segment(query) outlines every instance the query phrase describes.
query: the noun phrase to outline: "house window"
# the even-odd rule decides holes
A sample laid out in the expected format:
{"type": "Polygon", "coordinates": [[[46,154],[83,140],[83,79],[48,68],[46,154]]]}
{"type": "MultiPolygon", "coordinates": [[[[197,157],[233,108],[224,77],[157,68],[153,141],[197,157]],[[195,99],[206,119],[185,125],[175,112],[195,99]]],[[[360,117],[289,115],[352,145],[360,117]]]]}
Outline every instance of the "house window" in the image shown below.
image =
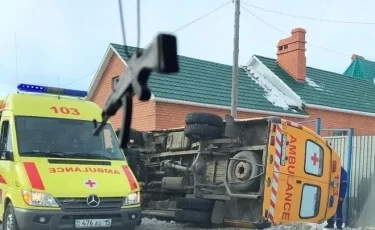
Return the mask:
{"type": "Polygon", "coordinates": [[[113,77],[112,80],[112,88],[113,90],[116,86],[116,84],[117,84],[119,80],[119,76],[115,76],[117,77],[113,77]]]}
{"type": "Polygon", "coordinates": [[[322,176],[323,170],[323,165],[324,151],[322,147],[313,141],[308,140],[306,141],[305,158],[305,172],[312,175],[317,176],[322,176]]]}
{"type": "Polygon", "coordinates": [[[347,136],[348,135],[348,131],[333,131],[332,136],[347,136]]]}
{"type": "Polygon", "coordinates": [[[300,210],[300,217],[305,219],[308,218],[312,218],[317,216],[319,212],[320,207],[321,193],[321,188],[317,186],[313,185],[305,184],[303,187],[300,210]]]}

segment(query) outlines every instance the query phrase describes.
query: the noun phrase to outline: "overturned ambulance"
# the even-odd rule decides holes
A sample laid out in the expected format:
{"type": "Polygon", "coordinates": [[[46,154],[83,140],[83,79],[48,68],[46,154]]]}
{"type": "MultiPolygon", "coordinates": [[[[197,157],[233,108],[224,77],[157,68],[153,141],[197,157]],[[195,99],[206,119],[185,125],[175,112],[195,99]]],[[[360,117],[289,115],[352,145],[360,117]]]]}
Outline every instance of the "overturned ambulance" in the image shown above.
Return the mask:
{"type": "Polygon", "coordinates": [[[173,216],[177,222],[193,222],[203,224],[224,224],[254,228],[264,228],[274,224],[286,224],[299,221],[317,223],[322,222],[334,215],[338,201],[341,162],[339,156],[324,139],[308,128],[296,123],[276,117],[258,118],[239,120],[227,115],[224,120],[219,116],[208,113],[191,113],[186,116],[186,126],[180,129],[158,130],[150,132],[132,132],[130,146],[125,152],[135,175],[142,185],[142,201],[143,213],[156,216],[173,216]]]}

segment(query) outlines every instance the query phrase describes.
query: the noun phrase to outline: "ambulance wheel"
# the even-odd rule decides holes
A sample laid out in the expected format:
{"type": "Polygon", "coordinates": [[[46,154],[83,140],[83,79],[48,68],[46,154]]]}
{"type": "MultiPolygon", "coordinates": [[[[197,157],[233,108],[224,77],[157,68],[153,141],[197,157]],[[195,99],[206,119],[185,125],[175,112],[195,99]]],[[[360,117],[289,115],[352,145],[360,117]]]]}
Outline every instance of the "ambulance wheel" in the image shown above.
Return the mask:
{"type": "Polygon", "coordinates": [[[195,211],[187,210],[176,210],[175,213],[175,220],[178,222],[189,223],[193,223],[206,225],[210,225],[211,223],[211,217],[212,213],[210,212],[195,211]]]}
{"type": "Polygon", "coordinates": [[[186,125],[197,124],[205,124],[220,128],[222,128],[224,124],[223,121],[223,120],[220,116],[210,113],[197,112],[193,112],[186,115],[185,121],[186,125]]]}
{"type": "Polygon", "coordinates": [[[214,205],[214,201],[212,200],[201,199],[193,198],[189,198],[181,197],[176,200],[176,206],[179,210],[180,209],[195,211],[212,212],[214,205]]]}
{"type": "Polygon", "coordinates": [[[189,124],[191,125],[186,125],[184,132],[185,136],[191,139],[205,139],[220,138],[221,136],[221,129],[217,128],[217,127],[206,124],[189,124]]]}
{"type": "Polygon", "coordinates": [[[141,159],[137,159],[136,161],[132,163],[131,168],[137,180],[140,181],[144,182],[146,177],[145,176],[145,167],[143,161],[141,159]]]}
{"type": "Polygon", "coordinates": [[[3,230],[19,230],[19,229],[14,212],[14,210],[13,206],[11,202],[9,202],[6,208],[4,216],[3,226],[3,230]]]}
{"type": "Polygon", "coordinates": [[[260,167],[254,164],[251,164],[245,161],[237,161],[240,160],[247,160],[253,163],[261,164],[261,156],[251,151],[241,151],[232,158],[238,160],[231,160],[228,167],[228,182],[240,182],[238,183],[230,183],[229,186],[232,189],[243,192],[245,191],[254,190],[258,189],[258,185],[259,177],[255,177],[260,174],[260,167]]]}

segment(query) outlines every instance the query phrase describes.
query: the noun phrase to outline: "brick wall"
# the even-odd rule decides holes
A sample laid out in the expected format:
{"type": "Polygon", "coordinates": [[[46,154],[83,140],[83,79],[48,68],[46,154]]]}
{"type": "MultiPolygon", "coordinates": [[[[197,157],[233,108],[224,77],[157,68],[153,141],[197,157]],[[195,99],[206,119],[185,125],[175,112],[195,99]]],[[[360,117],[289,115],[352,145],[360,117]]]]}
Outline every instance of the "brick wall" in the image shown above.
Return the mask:
{"type": "MultiPolygon", "coordinates": [[[[312,109],[306,109],[311,118],[309,119],[321,118],[322,122],[322,128],[326,129],[328,128],[330,129],[335,128],[337,129],[342,128],[354,128],[355,135],[375,135],[375,117],[363,116],[345,113],[329,112],[331,111],[312,109]]],[[[325,136],[332,135],[332,132],[322,132],[322,135],[325,136]]]]}
{"type": "MultiPolygon", "coordinates": [[[[224,119],[226,114],[230,114],[230,110],[226,110],[209,108],[200,107],[196,106],[182,105],[167,103],[156,102],[156,111],[157,115],[156,120],[156,129],[160,129],[181,127],[185,125],[185,117],[187,113],[194,112],[207,112],[216,114],[220,116],[224,119]]],[[[242,119],[245,118],[249,118],[267,116],[271,115],[265,115],[254,113],[238,112],[238,118],[242,119]]]]}
{"type": "MultiPolygon", "coordinates": [[[[121,75],[124,71],[126,67],[119,57],[115,54],[113,54],[105,71],[91,100],[96,103],[103,108],[106,102],[108,96],[112,90],[112,78],[121,75]]],[[[132,126],[137,129],[142,130],[150,130],[155,129],[155,102],[151,101],[140,103],[139,100],[134,97],[133,104],[134,102],[133,113],[132,126]]],[[[116,130],[122,125],[123,113],[123,108],[121,108],[115,116],[111,117],[110,121],[113,125],[116,130]]]]}
{"type": "MultiPolygon", "coordinates": [[[[187,113],[197,111],[202,111],[217,114],[224,118],[225,114],[231,114],[229,110],[214,109],[192,106],[181,105],[151,101],[140,103],[136,98],[134,101],[132,127],[139,130],[148,130],[179,127],[184,126],[184,120],[187,113]]],[[[320,117],[322,120],[322,128],[345,128],[354,127],[356,135],[375,135],[375,118],[371,117],[355,115],[343,113],[339,113],[322,110],[312,109],[307,108],[310,118],[305,119],[290,117],[282,117],[284,118],[295,121],[311,120],[320,117]]],[[[122,61],[114,54],[111,59],[103,76],[93,96],[92,100],[100,106],[103,107],[112,88],[112,78],[121,75],[123,72],[125,67],[122,61]]],[[[110,120],[116,129],[122,126],[123,111],[119,110],[117,114],[110,120]]],[[[247,118],[269,116],[269,115],[242,112],[238,112],[238,118],[247,118]]],[[[315,123],[303,123],[308,127],[314,130],[315,128],[315,123]]],[[[333,133],[323,132],[324,137],[333,133]]]]}
{"type": "MultiPolygon", "coordinates": [[[[306,109],[311,116],[308,118],[299,118],[282,116],[282,118],[298,122],[312,120],[320,117],[322,121],[322,129],[332,128],[340,129],[347,128],[355,128],[355,135],[375,135],[375,117],[371,117],[342,113],[332,112],[323,110],[311,109],[306,109]]],[[[197,111],[201,111],[213,113],[221,116],[224,118],[225,114],[230,114],[229,110],[212,109],[194,106],[190,106],[156,102],[156,129],[172,128],[184,126],[184,120],[187,113],[197,111]]],[[[270,115],[242,112],[238,112],[238,118],[248,118],[270,116],[270,115]]],[[[314,131],[315,129],[315,122],[302,123],[314,131]]],[[[326,136],[332,135],[332,132],[324,131],[321,135],[326,136]]]]}

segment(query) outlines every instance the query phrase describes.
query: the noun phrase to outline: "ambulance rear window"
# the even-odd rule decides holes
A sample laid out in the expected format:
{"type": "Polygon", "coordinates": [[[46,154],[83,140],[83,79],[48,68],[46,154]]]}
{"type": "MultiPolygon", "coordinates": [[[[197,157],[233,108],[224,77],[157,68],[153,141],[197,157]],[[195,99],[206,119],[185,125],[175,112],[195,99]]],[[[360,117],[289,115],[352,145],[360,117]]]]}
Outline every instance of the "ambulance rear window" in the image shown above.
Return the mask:
{"type": "Polygon", "coordinates": [[[321,188],[317,186],[308,184],[305,184],[303,187],[300,210],[300,217],[303,219],[316,217],[318,215],[320,207],[321,192],[321,188]]]}
{"type": "Polygon", "coordinates": [[[312,175],[321,177],[323,173],[323,165],[324,151],[322,147],[316,143],[310,140],[306,140],[305,159],[305,172],[312,175]]]}

